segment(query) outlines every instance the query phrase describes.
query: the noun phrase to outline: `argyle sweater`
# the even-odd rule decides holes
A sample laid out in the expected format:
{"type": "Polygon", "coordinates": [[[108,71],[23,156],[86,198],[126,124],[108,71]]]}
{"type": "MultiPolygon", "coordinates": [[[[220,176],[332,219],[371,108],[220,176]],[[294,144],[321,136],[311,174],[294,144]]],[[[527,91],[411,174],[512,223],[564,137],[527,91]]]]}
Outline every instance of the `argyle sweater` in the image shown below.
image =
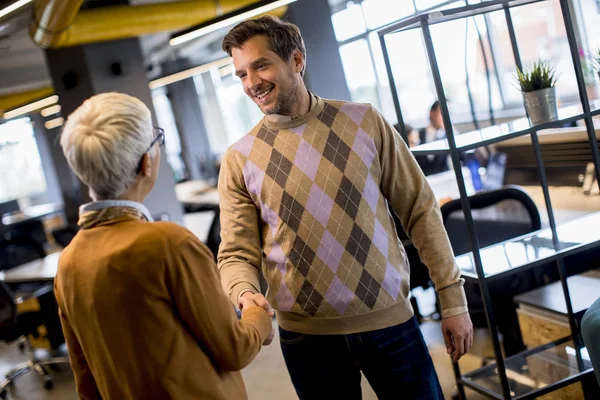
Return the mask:
{"type": "Polygon", "coordinates": [[[307,114],[294,120],[275,122],[266,117],[250,132],[224,154],[219,181],[222,241],[218,256],[218,263],[224,288],[235,305],[239,294],[246,290],[259,291],[259,271],[260,267],[268,284],[267,298],[277,312],[278,323],[284,329],[306,334],[347,334],[386,328],[406,321],[414,314],[409,299],[409,264],[388,207],[389,203],[416,246],[440,295],[443,318],[468,312],[463,286],[433,192],[414,158],[398,134],[371,105],[327,100],[314,97],[316,104],[307,114]]]}

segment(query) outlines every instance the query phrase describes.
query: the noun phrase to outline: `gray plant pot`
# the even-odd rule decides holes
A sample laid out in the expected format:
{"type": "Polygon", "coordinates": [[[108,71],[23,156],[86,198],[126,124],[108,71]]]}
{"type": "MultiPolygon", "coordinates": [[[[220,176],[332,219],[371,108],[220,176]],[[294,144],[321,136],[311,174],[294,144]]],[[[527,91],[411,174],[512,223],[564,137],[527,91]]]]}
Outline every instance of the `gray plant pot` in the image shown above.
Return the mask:
{"type": "Polygon", "coordinates": [[[556,92],[555,87],[553,87],[530,92],[523,93],[524,100],[527,111],[532,124],[539,124],[558,120],[558,111],[556,99],[556,92]]]}

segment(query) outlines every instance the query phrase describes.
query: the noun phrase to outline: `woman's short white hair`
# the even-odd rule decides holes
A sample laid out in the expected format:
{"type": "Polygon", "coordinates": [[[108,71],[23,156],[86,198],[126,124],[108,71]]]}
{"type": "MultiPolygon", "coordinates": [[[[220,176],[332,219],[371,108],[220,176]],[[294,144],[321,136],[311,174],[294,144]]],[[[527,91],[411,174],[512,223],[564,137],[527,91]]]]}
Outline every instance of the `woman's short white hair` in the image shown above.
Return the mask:
{"type": "Polygon", "coordinates": [[[121,93],[103,93],[89,98],[68,117],[60,139],[61,146],[70,166],[78,177],[89,186],[92,195],[96,200],[116,198],[125,192],[136,181],[140,160],[148,149],[154,137],[151,114],[147,106],[137,98],[121,93]]]}

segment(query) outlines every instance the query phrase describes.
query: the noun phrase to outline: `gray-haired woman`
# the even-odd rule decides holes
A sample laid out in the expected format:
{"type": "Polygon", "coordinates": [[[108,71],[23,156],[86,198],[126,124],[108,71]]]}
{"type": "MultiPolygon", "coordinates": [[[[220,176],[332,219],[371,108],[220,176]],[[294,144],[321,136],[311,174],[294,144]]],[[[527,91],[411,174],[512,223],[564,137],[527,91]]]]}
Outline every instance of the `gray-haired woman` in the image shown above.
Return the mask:
{"type": "Polygon", "coordinates": [[[187,399],[195,398],[240,399],[247,397],[239,370],[251,362],[271,333],[271,320],[267,312],[252,301],[243,306],[242,321],[238,320],[222,288],[213,257],[204,245],[189,231],[173,223],[154,221],[142,203],[156,182],[161,156],[159,146],[164,145],[164,132],[159,128],[153,128],[150,111],[140,100],[124,94],[106,93],[89,98],[68,118],[60,142],[69,164],[75,173],[89,188],[93,202],[81,207],[79,224],[82,228],[61,255],[54,287],[80,399],[187,399]]]}

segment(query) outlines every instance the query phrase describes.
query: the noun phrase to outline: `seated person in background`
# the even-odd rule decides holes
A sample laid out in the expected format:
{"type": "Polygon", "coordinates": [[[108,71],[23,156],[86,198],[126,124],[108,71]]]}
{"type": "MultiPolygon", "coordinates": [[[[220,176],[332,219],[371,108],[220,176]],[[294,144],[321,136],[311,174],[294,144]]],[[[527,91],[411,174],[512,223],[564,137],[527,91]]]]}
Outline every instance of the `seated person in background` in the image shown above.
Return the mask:
{"type": "Polygon", "coordinates": [[[247,399],[240,372],[272,338],[272,322],[268,312],[251,300],[244,304],[240,322],[221,286],[217,268],[209,251],[191,232],[173,223],[153,221],[147,209],[141,204],[152,189],[157,178],[161,155],[159,146],[164,144],[164,131],[153,127],[150,111],[140,100],[124,94],[104,93],[88,99],[68,118],[60,142],[69,164],[78,177],[89,187],[93,202],[80,207],[79,232],[61,255],[55,283],[55,293],[79,396],[85,399],[247,399]]]}
{"type": "MultiPolygon", "coordinates": [[[[430,124],[425,128],[416,131],[412,130],[408,135],[409,141],[409,146],[412,147],[442,139],[446,137],[442,115],[439,101],[435,101],[430,109],[430,124]]],[[[449,169],[448,162],[448,155],[415,155],[416,160],[426,176],[446,171],[449,169]]],[[[458,134],[458,132],[455,128],[453,133],[458,134]]]]}

